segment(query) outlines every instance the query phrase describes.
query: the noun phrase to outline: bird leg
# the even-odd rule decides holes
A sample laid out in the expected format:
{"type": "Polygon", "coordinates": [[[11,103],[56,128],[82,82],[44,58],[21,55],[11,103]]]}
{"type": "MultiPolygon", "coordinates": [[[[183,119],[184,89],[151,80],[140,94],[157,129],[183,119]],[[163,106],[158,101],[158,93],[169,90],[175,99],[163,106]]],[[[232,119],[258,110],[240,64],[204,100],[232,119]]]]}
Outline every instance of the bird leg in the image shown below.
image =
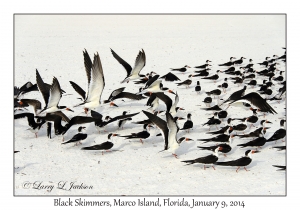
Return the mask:
{"type": "Polygon", "coordinates": [[[174,157],[178,159],[177,155],[176,154],[172,154],[174,157]]]}
{"type": "Polygon", "coordinates": [[[204,170],[206,170],[206,166],[204,164],[204,170]]]}
{"type": "Polygon", "coordinates": [[[143,144],[142,138],[141,140],[140,138],[140,142],[143,144]]]}
{"type": "Polygon", "coordinates": [[[236,171],[237,173],[238,171],[240,167],[241,166],[239,166],[236,171]]]}
{"type": "Polygon", "coordinates": [[[216,170],[214,166],[211,167],[215,170],[216,170]]]}
{"type": "Polygon", "coordinates": [[[246,167],[243,168],[247,171],[250,171],[246,169],[246,167]]]}
{"type": "Polygon", "coordinates": [[[227,157],[226,153],[225,155],[224,153],[224,157],[227,157]]]}
{"type": "Polygon", "coordinates": [[[37,138],[37,133],[35,133],[35,137],[37,138]]]}

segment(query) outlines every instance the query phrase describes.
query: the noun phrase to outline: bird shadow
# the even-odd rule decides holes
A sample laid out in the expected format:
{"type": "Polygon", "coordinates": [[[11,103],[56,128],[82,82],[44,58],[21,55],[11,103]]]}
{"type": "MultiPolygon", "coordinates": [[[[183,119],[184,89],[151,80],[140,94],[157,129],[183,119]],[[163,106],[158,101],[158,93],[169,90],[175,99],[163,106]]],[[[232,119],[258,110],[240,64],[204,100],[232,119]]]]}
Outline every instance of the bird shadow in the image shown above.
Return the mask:
{"type": "Polygon", "coordinates": [[[14,172],[17,173],[18,173],[25,169],[25,168],[35,164],[39,164],[37,163],[29,163],[23,166],[14,168],[14,172]]]}

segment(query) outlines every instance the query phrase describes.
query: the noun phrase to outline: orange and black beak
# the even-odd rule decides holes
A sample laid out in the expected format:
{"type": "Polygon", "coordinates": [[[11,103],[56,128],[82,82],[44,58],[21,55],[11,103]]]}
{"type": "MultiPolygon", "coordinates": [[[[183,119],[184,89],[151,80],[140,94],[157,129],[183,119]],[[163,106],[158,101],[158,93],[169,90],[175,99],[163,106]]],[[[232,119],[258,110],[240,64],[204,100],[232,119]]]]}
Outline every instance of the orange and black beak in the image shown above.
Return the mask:
{"type": "Polygon", "coordinates": [[[118,107],[115,103],[111,102],[110,101],[110,106],[113,106],[118,107]]]}
{"type": "Polygon", "coordinates": [[[64,109],[68,111],[75,112],[69,108],[64,109]]]}
{"type": "Polygon", "coordinates": [[[194,141],[194,140],[189,138],[185,138],[185,141],[194,141]]]}
{"type": "Polygon", "coordinates": [[[261,152],[257,150],[252,150],[251,152],[252,154],[261,152]]]}
{"type": "Polygon", "coordinates": [[[85,115],[86,114],[87,114],[89,110],[88,108],[84,108],[85,115]]]}
{"type": "Polygon", "coordinates": [[[176,95],[172,90],[168,90],[168,92],[173,94],[176,95]]]}

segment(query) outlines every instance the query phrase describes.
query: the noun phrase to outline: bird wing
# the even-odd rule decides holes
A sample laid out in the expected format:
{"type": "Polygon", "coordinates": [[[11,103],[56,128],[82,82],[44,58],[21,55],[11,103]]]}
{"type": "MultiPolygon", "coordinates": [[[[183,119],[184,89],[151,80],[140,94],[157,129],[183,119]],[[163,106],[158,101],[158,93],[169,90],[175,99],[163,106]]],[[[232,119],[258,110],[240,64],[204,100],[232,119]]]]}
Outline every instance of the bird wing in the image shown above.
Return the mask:
{"type": "Polygon", "coordinates": [[[159,77],[159,75],[156,75],[152,77],[146,82],[144,89],[149,88],[147,87],[151,86],[152,83],[156,81],[159,77]]]}
{"type": "Polygon", "coordinates": [[[22,114],[18,114],[14,115],[14,119],[18,119],[22,118],[27,117],[28,123],[30,127],[35,127],[36,123],[34,120],[34,114],[32,113],[20,113],[22,114]]]}
{"type": "Polygon", "coordinates": [[[172,99],[168,96],[162,92],[158,92],[156,93],[152,93],[154,94],[161,100],[165,103],[167,108],[167,112],[169,112],[172,106],[172,99]]]}
{"type": "Polygon", "coordinates": [[[47,105],[48,109],[50,107],[56,107],[58,104],[60,100],[62,95],[60,89],[60,85],[56,77],[54,77],[53,80],[52,85],[50,89],[50,90],[49,100],[47,105]]]}
{"type": "Polygon", "coordinates": [[[146,105],[149,106],[151,106],[152,102],[158,97],[154,94],[151,94],[151,95],[147,101],[146,105]]]}
{"type": "Polygon", "coordinates": [[[93,110],[91,110],[91,116],[94,118],[99,120],[100,118],[102,120],[103,115],[93,110]]]}
{"type": "Polygon", "coordinates": [[[147,98],[142,95],[139,95],[128,92],[121,92],[121,93],[117,95],[118,96],[112,98],[111,100],[114,100],[120,98],[126,98],[134,100],[140,100],[145,98],[147,98]]]}
{"type": "Polygon", "coordinates": [[[45,84],[42,79],[37,69],[36,70],[36,80],[37,86],[43,97],[46,105],[47,103],[48,105],[49,95],[49,90],[45,85],[45,84]]]}
{"type": "Polygon", "coordinates": [[[89,85],[88,93],[85,102],[96,101],[100,101],[101,96],[105,85],[105,83],[103,71],[101,61],[98,53],[94,55],[94,59],[92,67],[91,76],[91,81],[89,85]]]}
{"type": "Polygon", "coordinates": [[[138,114],[139,114],[139,112],[137,113],[132,114],[124,115],[117,116],[113,118],[106,122],[103,122],[103,126],[104,126],[115,121],[124,119],[132,117],[138,114]]]}
{"type": "Polygon", "coordinates": [[[77,93],[81,96],[84,101],[86,94],[86,93],[81,87],[74,82],[73,81],[69,81],[71,85],[77,93]]]}
{"type": "Polygon", "coordinates": [[[66,122],[69,122],[70,120],[64,113],[60,111],[55,111],[57,112],[47,113],[50,115],[57,115],[63,118],[61,119],[66,122]]]}
{"type": "Polygon", "coordinates": [[[52,123],[51,122],[47,122],[47,136],[50,140],[51,138],[51,131],[52,123]]]}
{"type": "Polygon", "coordinates": [[[143,48],[141,52],[140,50],[139,53],[137,56],[134,67],[132,70],[130,75],[138,75],[139,73],[145,65],[146,63],[146,56],[144,51],[143,48]]]}
{"type": "MultiPolygon", "coordinates": [[[[277,112],[267,103],[265,99],[262,98],[259,94],[255,92],[250,92],[252,93],[249,93],[240,98],[242,100],[246,100],[252,104],[253,105],[257,107],[262,111],[265,112],[269,112],[273,114],[276,113],[277,115],[277,112]]],[[[234,102],[239,100],[240,99],[234,101],[234,102]]]]}
{"type": "Polygon", "coordinates": [[[86,50],[86,48],[83,52],[84,59],[84,63],[87,76],[88,84],[90,84],[91,78],[91,71],[93,64],[92,66],[92,62],[88,53],[86,50]]]}
{"type": "Polygon", "coordinates": [[[125,87],[121,87],[123,88],[119,88],[113,91],[110,95],[108,99],[110,102],[111,100],[111,99],[115,97],[124,91],[125,87]]]}
{"type": "Polygon", "coordinates": [[[177,137],[177,125],[175,121],[174,120],[174,119],[170,113],[166,112],[167,126],[169,131],[168,134],[169,134],[168,137],[168,147],[166,148],[165,146],[165,149],[168,149],[170,147],[175,144],[178,144],[177,137]]]}
{"type": "Polygon", "coordinates": [[[169,132],[167,124],[168,123],[159,117],[151,113],[147,112],[143,110],[143,113],[148,117],[150,121],[156,125],[160,130],[160,131],[164,138],[165,142],[165,147],[163,148],[168,148],[168,140],[169,132]]]}
{"type": "Polygon", "coordinates": [[[119,56],[111,49],[111,51],[115,59],[124,67],[127,72],[127,77],[130,76],[130,75],[132,71],[132,67],[124,60],[119,56]]]}

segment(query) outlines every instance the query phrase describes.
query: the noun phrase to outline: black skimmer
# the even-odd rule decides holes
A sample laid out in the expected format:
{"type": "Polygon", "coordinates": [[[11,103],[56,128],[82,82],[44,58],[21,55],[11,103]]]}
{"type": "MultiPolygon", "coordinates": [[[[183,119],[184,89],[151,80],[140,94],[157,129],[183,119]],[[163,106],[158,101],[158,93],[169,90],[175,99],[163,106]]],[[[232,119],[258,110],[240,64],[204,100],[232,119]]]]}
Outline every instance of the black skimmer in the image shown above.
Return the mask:
{"type": "Polygon", "coordinates": [[[217,69],[216,74],[213,75],[209,77],[200,78],[203,79],[210,80],[214,81],[215,84],[216,82],[219,78],[218,72],[219,74],[220,70],[218,70],[217,69]]]}
{"type": "MultiPolygon", "coordinates": [[[[118,124],[118,128],[122,128],[123,129],[125,124],[127,121],[131,121],[132,119],[133,118],[130,117],[126,118],[119,120],[118,124]]],[[[123,115],[126,115],[128,113],[125,111],[124,110],[123,115]]]]}
{"type": "Polygon", "coordinates": [[[279,168],[277,171],[281,171],[286,170],[286,166],[273,165],[271,166],[279,168]]]}
{"type": "Polygon", "coordinates": [[[103,90],[105,86],[105,82],[102,65],[101,62],[98,52],[96,53],[98,54],[94,54],[94,58],[93,63],[92,63],[89,55],[86,50],[84,52],[83,50],[85,68],[87,76],[88,82],[88,89],[87,94],[83,102],[75,106],[76,107],[82,105],[84,105],[84,109],[87,114],[88,109],[93,109],[97,108],[100,104],[100,100],[103,90]]]}
{"type": "Polygon", "coordinates": [[[237,137],[244,138],[252,138],[252,137],[254,138],[259,137],[263,137],[264,135],[264,131],[269,128],[266,127],[260,127],[255,130],[247,134],[241,135],[236,135],[237,137]]]}
{"type": "Polygon", "coordinates": [[[249,64],[248,64],[242,68],[248,69],[251,68],[252,68],[254,64],[252,62],[254,61],[251,59],[249,59],[249,64]]]}
{"type": "Polygon", "coordinates": [[[190,77],[207,77],[209,74],[208,70],[207,69],[196,71],[194,72],[198,74],[192,74],[188,76],[190,77]]]}
{"type": "Polygon", "coordinates": [[[145,124],[144,123],[143,130],[143,131],[136,133],[131,133],[130,135],[120,136],[121,137],[125,137],[127,139],[139,139],[141,143],[143,143],[143,139],[147,139],[150,135],[150,134],[147,130],[147,126],[149,125],[145,124]]]}
{"type": "Polygon", "coordinates": [[[102,150],[102,156],[103,154],[103,150],[107,151],[105,152],[111,151],[110,149],[112,148],[114,144],[112,142],[108,141],[104,142],[100,144],[95,145],[87,147],[83,147],[80,149],[85,150],[102,150]]]}
{"type": "Polygon", "coordinates": [[[28,125],[31,127],[27,130],[29,130],[34,133],[36,138],[37,138],[37,134],[42,125],[47,121],[43,120],[42,119],[40,123],[35,122],[34,118],[34,114],[32,113],[19,113],[21,114],[16,114],[14,115],[14,119],[18,119],[22,118],[27,117],[28,125]]]}
{"type": "Polygon", "coordinates": [[[202,110],[211,111],[221,111],[222,109],[217,105],[215,105],[215,106],[207,108],[201,108],[202,110]]]}
{"type": "Polygon", "coordinates": [[[182,128],[179,130],[187,130],[189,133],[189,130],[193,128],[193,123],[191,119],[192,114],[191,116],[190,112],[188,115],[187,113],[187,120],[184,124],[182,128]]]}
{"type": "Polygon", "coordinates": [[[31,99],[20,99],[18,102],[21,108],[22,107],[32,106],[33,110],[35,115],[37,115],[37,111],[41,110],[41,102],[39,100],[31,99]]]}
{"type": "Polygon", "coordinates": [[[204,68],[207,68],[208,66],[212,66],[208,63],[213,61],[207,60],[206,59],[206,63],[202,65],[193,67],[196,68],[202,68],[200,69],[204,68]]]}
{"type": "Polygon", "coordinates": [[[217,112],[217,115],[219,119],[223,121],[223,119],[226,119],[228,115],[228,112],[226,110],[222,110],[219,112],[217,112]]]}
{"type": "Polygon", "coordinates": [[[219,89],[214,89],[214,90],[207,92],[205,92],[208,96],[213,95],[214,97],[217,96],[219,97],[221,95],[222,91],[219,89]]]}
{"type": "Polygon", "coordinates": [[[248,147],[260,147],[264,146],[267,140],[263,137],[259,137],[255,139],[246,143],[242,144],[238,144],[237,146],[241,146],[241,148],[248,147]]]}
{"type": "Polygon", "coordinates": [[[227,78],[225,78],[224,81],[225,82],[221,84],[223,85],[218,85],[218,88],[222,88],[224,93],[226,93],[226,89],[228,88],[227,78]]]}
{"type": "Polygon", "coordinates": [[[233,63],[238,65],[242,64],[244,59],[247,59],[243,57],[242,57],[239,59],[234,61],[233,63]]]}
{"type": "Polygon", "coordinates": [[[195,87],[195,91],[197,94],[200,93],[201,90],[200,81],[197,81],[197,85],[195,87]]]}
{"type": "Polygon", "coordinates": [[[122,120],[130,118],[140,113],[126,114],[126,112],[124,116],[124,111],[122,115],[117,116],[113,118],[111,118],[108,116],[107,115],[106,120],[101,119],[103,118],[102,114],[99,113],[95,111],[91,110],[91,115],[94,120],[94,123],[99,132],[100,132],[102,128],[108,124],[118,120],[122,120]]]}
{"type": "Polygon", "coordinates": [[[221,105],[225,103],[234,101],[234,100],[238,99],[242,96],[244,96],[245,92],[245,91],[247,88],[247,86],[244,86],[243,89],[237,91],[231,94],[227,100],[223,101],[221,105]]]}
{"type": "Polygon", "coordinates": [[[166,112],[166,121],[148,112],[144,111],[143,112],[149,119],[153,123],[159,128],[165,142],[164,148],[163,152],[165,150],[172,152],[172,155],[176,158],[177,158],[176,151],[184,140],[187,141],[193,141],[192,139],[188,138],[182,137],[179,139],[177,139],[178,128],[177,124],[175,120],[170,113],[166,112]]]}
{"type": "Polygon", "coordinates": [[[269,64],[269,61],[268,61],[270,57],[266,57],[265,59],[266,60],[261,63],[257,63],[260,65],[264,65],[266,68],[269,64]]]}
{"type": "Polygon", "coordinates": [[[230,57],[230,61],[222,64],[219,64],[219,66],[232,66],[234,63],[233,59],[235,59],[235,57],[230,57]]]}
{"type": "Polygon", "coordinates": [[[247,83],[245,84],[252,86],[253,89],[257,84],[257,81],[256,80],[252,80],[247,83]]]}
{"type": "Polygon", "coordinates": [[[222,134],[226,132],[230,127],[231,126],[227,125],[226,126],[217,131],[207,132],[207,134],[222,134]]]}
{"type": "Polygon", "coordinates": [[[212,126],[216,126],[217,129],[218,129],[217,125],[220,125],[221,124],[221,120],[220,120],[216,118],[214,118],[214,116],[218,114],[216,112],[213,117],[210,118],[209,119],[207,122],[202,125],[203,126],[208,125],[209,127],[209,132],[211,127],[212,126]]]}
{"type": "MultiPolygon", "coordinates": [[[[206,165],[209,164],[209,165],[213,164],[217,161],[218,161],[218,151],[221,151],[223,147],[219,146],[214,150],[214,154],[211,154],[207,156],[194,159],[195,160],[190,160],[182,161],[180,162],[189,163],[186,165],[190,165],[195,163],[199,163],[204,164],[204,170],[206,169],[206,165]]],[[[212,165],[213,169],[215,170],[214,166],[212,165]]]]}
{"type": "Polygon", "coordinates": [[[266,100],[262,98],[259,94],[255,92],[252,92],[245,95],[234,100],[233,100],[229,103],[230,105],[236,102],[242,101],[243,102],[249,102],[253,105],[260,109],[262,112],[273,113],[271,114],[277,113],[266,101],[266,100]]]}
{"type": "MultiPolygon", "coordinates": [[[[244,132],[247,128],[248,127],[247,124],[241,123],[240,124],[234,125],[232,126],[232,130],[236,131],[236,133],[239,132],[243,132],[244,134],[244,132]]],[[[244,118],[244,122],[246,123],[247,122],[247,118],[244,118]]]]}
{"type": "Polygon", "coordinates": [[[165,81],[181,81],[177,76],[170,72],[165,75],[159,78],[161,79],[165,79],[165,81]]]}
{"type": "Polygon", "coordinates": [[[171,68],[171,71],[178,71],[183,73],[187,71],[187,68],[192,68],[190,66],[186,65],[184,67],[180,68],[171,68]]]}
{"type": "MultiPolygon", "coordinates": [[[[166,107],[167,110],[165,111],[169,112],[172,107],[172,99],[168,96],[162,92],[156,92],[158,93],[153,93],[157,98],[161,100],[165,103],[166,107]]],[[[178,98],[177,100],[179,100],[178,98]]],[[[178,101],[177,102],[178,104],[178,101]]]]}
{"type": "Polygon", "coordinates": [[[277,140],[282,139],[286,137],[286,130],[284,126],[286,120],[281,120],[280,123],[281,128],[274,132],[274,134],[266,141],[269,142],[275,141],[275,144],[277,140]]]}
{"type": "Polygon", "coordinates": [[[235,68],[236,67],[232,66],[227,69],[228,70],[222,71],[222,72],[226,74],[231,72],[235,72],[235,68]]]}
{"type": "Polygon", "coordinates": [[[112,103],[109,105],[114,105],[115,107],[115,104],[111,102],[117,99],[124,98],[130,99],[133,100],[140,100],[145,98],[147,98],[142,95],[138,95],[133,93],[128,92],[124,92],[125,87],[121,87],[123,88],[119,88],[113,91],[107,100],[104,100],[104,103],[112,103]]]}
{"type": "Polygon", "coordinates": [[[210,106],[212,102],[212,98],[210,97],[206,97],[206,99],[205,97],[203,101],[207,107],[211,107],[210,106]]]}
{"type": "Polygon", "coordinates": [[[222,144],[218,144],[214,146],[209,146],[205,147],[201,146],[198,146],[196,147],[202,150],[207,150],[214,151],[219,147],[223,148],[222,149],[218,151],[222,153],[223,153],[226,158],[226,154],[224,154],[230,152],[232,148],[229,144],[223,143],[222,144]]]}
{"type": "Polygon", "coordinates": [[[252,154],[257,153],[261,151],[253,150],[248,150],[245,152],[245,156],[242,157],[238,159],[230,161],[224,162],[218,162],[214,163],[215,165],[228,166],[236,166],[238,167],[236,171],[237,173],[240,167],[244,167],[245,170],[248,171],[246,168],[246,166],[248,166],[252,161],[251,153],[252,154]]]}
{"type": "Polygon", "coordinates": [[[223,133],[211,138],[203,139],[196,139],[199,141],[204,141],[204,143],[211,142],[218,142],[229,143],[230,145],[232,138],[234,138],[234,135],[230,135],[230,134],[232,131],[232,129],[228,129],[227,128],[226,133],[223,133]]]}
{"type": "Polygon", "coordinates": [[[58,104],[62,96],[62,92],[60,86],[60,85],[56,77],[53,77],[53,81],[51,86],[49,90],[43,81],[38,71],[36,69],[36,76],[37,84],[38,88],[41,93],[43,97],[45,102],[45,106],[38,114],[38,115],[42,113],[43,112],[49,113],[59,111],[62,109],[64,109],[68,111],[72,111],[72,112],[74,111],[65,106],[58,106],[58,104]]]}
{"type": "Polygon", "coordinates": [[[186,88],[190,87],[188,86],[192,84],[192,80],[190,79],[188,79],[180,83],[176,83],[178,87],[179,86],[183,86],[181,85],[186,86],[186,88]]]}
{"type": "Polygon", "coordinates": [[[273,146],[275,147],[271,147],[271,149],[277,149],[277,151],[281,151],[286,150],[286,146],[273,146]]]}
{"type": "Polygon", "coordinates": [[[87,138],[87,134],[85,133],[81,133],[83,129],[84,129],[86,128],[81,126],[78,128],[78,132],[80,133],[75,134],[71,139],[67,141],[62,143],[62,144],[73,143],[71,142],[76,142],[76,143],[74,146],[77,145],[78,142],[80,144],[82,144],[81,141],[87,138]]]}
{"type": "Polygon", "coordinates": [[[146,56],[144,50],[139,51],[139,53],[136,58],[135,64],[133,68],[124,60],[119,56],[111,49],[111,51],[115,59],[124,67],[127,72],[127,76],[126,77],[121,83],[127,82],[127,83],[131,80],[133,80],[140,79],[144,77],[144,75],[141,75],[140,72],[144,67],[146,63],[146,56]]]}
{"type": "Polygon", "coordinates": [[[109,133],[108,135],[108,139],[111,139],[115,136],[121,136],[119,134],[113,133],[109,133]]]}

